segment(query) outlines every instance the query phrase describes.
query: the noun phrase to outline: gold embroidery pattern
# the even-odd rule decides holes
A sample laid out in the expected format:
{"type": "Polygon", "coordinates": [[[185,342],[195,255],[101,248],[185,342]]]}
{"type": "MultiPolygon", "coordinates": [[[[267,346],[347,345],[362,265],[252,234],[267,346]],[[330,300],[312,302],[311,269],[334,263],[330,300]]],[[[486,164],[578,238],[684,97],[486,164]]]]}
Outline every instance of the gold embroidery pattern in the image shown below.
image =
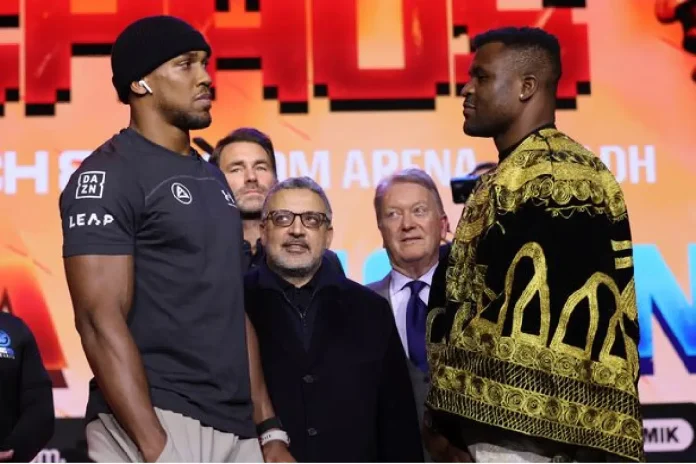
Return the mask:
{"type": "MultiPolygon", "coordinates": [[[[447,308],[440,308],[429,315],[426,328],[432,387],[426,402],[432,407],[484,423],[562,442],[597,448],[635,460],[644,460],[640,407],[636,385],[639,374],[639,361],[636,343],[628,334],[626,324],[637,324],[634,280],[621,290],[612,276],[602,272],[593,272],[580,288],[569,294],[563,306],[556,309],[553,324],[547,275],[549,271],[542,246],[534,241],[523,244],[507,267],[503,291],[499,294],[487,284],[488,263],[479,262],[479,246],[503,214],[513,214],[526,203],[540,207],[552,217],[566,219],[580,213],[592,216],[603,216],[613,224],[628,219],[622,191],[611,173],[598,158],[571,139],[552,128],[529,137],[490,174],[484,176],[469,199],[455,233],[447,275],[447,308]],[[568,334],[577,344],[579,333],[566,334],[566,328],[577,310],[586,312],[588,324],[578,347],[565,342],[568,334]],[[431,340],[433,321],[448,311],[456,311],[448,339],[431,340]],[[513,299],[512,288],[520,261],[531,262],[533,268],[530,278],[513,299]],[[604,295],[614,296],[603,301],[601,309],[611,319],[600,328],[599,293],[601,288],[604,295]],[[524,317],[539,319],[535,333],[524,332],[524,317]],[[502,301],[496,315],[486,311],[493,300],[502,301]],[[592,357],[597,337],[602,344],[598,357],[592,357]],[[509,336],[503,336],[506,320],[510,321],[509,336]],[[614,351],[618,343],[625,349],[614,351]]],[[[615,270],[633,266],[631,240],[611,242],[613,252],[629,251],[615,258],[615,270]]]]}
{"type": "Polygon", "coordinates": [[[583,149],[578,153],[574,142],[562,139],[557,144],[559,149],[549,154],[547,147],[537,148],[530,145],[535,137],[530,137],[520,148],[507,159],[501,163],[494,184],[496,204],[501,213],[514,212],[524,203],[531,201],[538,206],[557,205],[550,207],[552,214],[561,215],[566,218],[578,211],[607,215],[613,222],[626,218],[626,208],[622,192],[612,173],[594,155],[583,149]]]}
{"type": "Polygon", "coordinates": [[[620,269],[624,269],[628,268],[633,267],[633,259],[630,255],[629,257],[623,257],[615,258],[615,267],[617,270],[620,269]]]}
{"type": "Polygon", "coordinates": [[[621,241],[611,240],[611,245],[613,250],[616,251],[620,251],[631,250],[632,248],[632,242],[631,240],[627,240],[621,241]]]}

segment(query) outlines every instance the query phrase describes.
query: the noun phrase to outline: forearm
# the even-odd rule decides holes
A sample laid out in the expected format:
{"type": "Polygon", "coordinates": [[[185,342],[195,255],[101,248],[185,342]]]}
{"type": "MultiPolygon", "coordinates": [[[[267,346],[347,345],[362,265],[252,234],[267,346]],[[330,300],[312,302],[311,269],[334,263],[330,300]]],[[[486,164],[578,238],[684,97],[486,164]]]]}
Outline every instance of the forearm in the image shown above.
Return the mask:
{"type": "Polygon", "coordinates": [[[91,323],[83,324],[80,331],[83,347],[100,389],[117,420],[140,450],[146,459],[156,458],[166,442],[166,434],[156,415],[151,402],[148,383],[140,354],[124,322],[117,324],[110,324],[108,330],[102,329],[97,324],[91,323]]]}
{"type": "Polygon", "coordinates": [[[275,415],[265,382],[256,332],[247,315],[246,322],[247,346],[248,352],[252,399],[253,405],[253,418],[255,423],[259,424],[264,421],[271,418],[275,415]]]}
{"type": "Polygon", "coordinates": [[[10,434],[0,446],[1,450],[14,450],[13,461],[20,462],[30,462],[50,439],[54,430],[54,414],[51,385],[46,388],[37,388],[22,393],[22,406],[18,421],[10,434]]]}

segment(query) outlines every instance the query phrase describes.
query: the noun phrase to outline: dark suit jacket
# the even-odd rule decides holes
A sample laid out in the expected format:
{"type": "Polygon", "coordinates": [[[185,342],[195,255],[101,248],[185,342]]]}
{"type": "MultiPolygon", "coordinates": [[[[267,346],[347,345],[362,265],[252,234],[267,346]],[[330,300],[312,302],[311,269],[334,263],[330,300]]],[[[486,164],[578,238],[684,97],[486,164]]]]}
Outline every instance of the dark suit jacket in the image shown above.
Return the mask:
{"type": "Polygon", "coordinates": [[[290,451],[298,461],[401,462],[423,461],[416,410],[405,357],[391,312],[386,301],[373,292],[341,275],[325,262],[318,272],[326,273],[314,297],[319,300],[309,351],[305,349],[296,331],[292,329],[292,313],[286,308],[287,301],[274,283],[273,275],[265,264],[247,274],[245,281],[245,296],[247,313],[257,332],[265,380],[275,409],[291,439],[290,451]]]}

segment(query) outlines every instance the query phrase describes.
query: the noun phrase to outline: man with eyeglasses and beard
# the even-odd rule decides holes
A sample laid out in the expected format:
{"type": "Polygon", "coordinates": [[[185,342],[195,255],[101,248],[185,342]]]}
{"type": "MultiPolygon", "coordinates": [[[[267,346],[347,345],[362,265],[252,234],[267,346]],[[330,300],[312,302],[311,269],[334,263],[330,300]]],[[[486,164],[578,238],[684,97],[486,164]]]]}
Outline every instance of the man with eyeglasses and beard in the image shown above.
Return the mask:
{"type": "MultiPolygon", "coordinates": [[[[423,460],[415,403],[403,348],[387,301],[372,291],[348,279],[329,265],[323,255],[333,236],[331,206],[321,187],[308,177],[286,179],[271,188],[264,202],[261,219],[261,241],[266,251],[266,260],[247,275],[245,281],[245,302],[247,313],[258,334],[263,371],[274,408],[290,439],[290,453],[300,462],[411,462],[423,460]]],[[[273,435],[261,436],[262,444],[273,435]]]]}

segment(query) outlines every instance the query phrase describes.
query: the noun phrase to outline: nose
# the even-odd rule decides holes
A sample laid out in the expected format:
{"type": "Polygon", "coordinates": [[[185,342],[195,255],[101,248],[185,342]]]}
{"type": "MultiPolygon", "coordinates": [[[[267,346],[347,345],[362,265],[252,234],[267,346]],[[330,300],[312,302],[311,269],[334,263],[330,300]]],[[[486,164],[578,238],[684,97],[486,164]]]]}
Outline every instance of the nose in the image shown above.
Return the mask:
{"type": "Polygon", "coordinates": [[[201,85],[209,88],[212,84],[212,79],[205,66],[202,62],[200,68],[200,70],[201,70],[199,78],[199,85],[201,85]]]}
{"type": "Polygon", "coordinates": [[[293,236],[294,237],[300,237],[304,235],[305,233],[304,227],[299,216],[295,216],[293,223],[289,226],[289,234],[293,236]]]}
{"type": "Polygon", "coordinates": [[[255,169],[251,168],[252,169],[246,169],[244,170],[245,178],[245,182],[250,183],[256,182],[257,178],[256,174],[255,169]]]}
{"type": "Polygon", "coordinates": [[[461,96],[465,98],[469,95],[473,93],[473,86],[471,78],[462,88],[460,93],[460,97],[461,96]]]}
{"type": "Polygon", "coordinates": [[[410,212],[405,212],[407,213],[403,214],[401,225],[402,230],[407,231],[413,229],[415,226],[412,216],[410,212]]]}

